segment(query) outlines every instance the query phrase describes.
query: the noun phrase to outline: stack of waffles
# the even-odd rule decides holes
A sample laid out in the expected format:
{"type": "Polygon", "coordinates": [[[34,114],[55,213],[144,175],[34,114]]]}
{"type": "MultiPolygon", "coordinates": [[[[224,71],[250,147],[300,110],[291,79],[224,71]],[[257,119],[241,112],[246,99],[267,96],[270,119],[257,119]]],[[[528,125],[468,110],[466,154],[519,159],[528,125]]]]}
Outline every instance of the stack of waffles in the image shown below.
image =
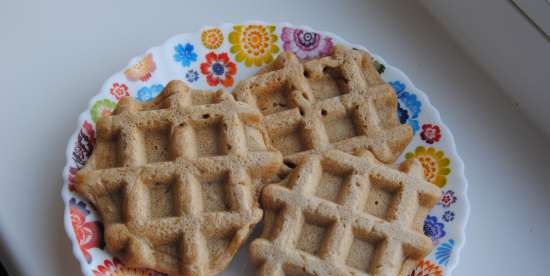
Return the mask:
{"type": "Polygon", "coordinates": [[[140,103],[130,98],[121,99],[112,115],[97,121],[97,145],[90,160],[77,176],[77,190],[96,207],[104,224],[107,250],[121,257],[129,266],[150,268],[172,275],[216,275],[224,270],[257,223],[263,220],[262,235],[251,242],[249,250],[258,275],[407,275],[432,248],[432,241],[422,233],[423,220],[440,196],[439,188],[425,180],[422,165],[413,158],[399,164],[393,164],[412,138],[412,129],[398,121],[396,93],[379,76],[368,53],[336,45],[331,55],[313,60],[300,61],[292,53],[284,53],[256,75],[239,83],[232,93],[193,90],[178,80],[170,82],[159,96],[150,102],[140,103]]]}

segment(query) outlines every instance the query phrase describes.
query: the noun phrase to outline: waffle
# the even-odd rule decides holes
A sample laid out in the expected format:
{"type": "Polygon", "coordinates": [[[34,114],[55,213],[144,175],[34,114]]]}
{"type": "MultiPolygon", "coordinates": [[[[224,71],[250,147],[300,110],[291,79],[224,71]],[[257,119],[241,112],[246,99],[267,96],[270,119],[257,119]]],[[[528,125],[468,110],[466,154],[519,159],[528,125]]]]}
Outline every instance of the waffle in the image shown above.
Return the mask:
{"type": "Polygon", "coordinates": [[[369,275],[384,276],[407,275],[432,248],[432,241],[422,233],[423,219],[440,197],[440,189],[424,180],[422,167],[417,159],[409,159],[396,168],[377,161],[369,151],[359,157],[336,150],[329,150],[322,153],[310,154],[280,183],[267,185],[263,190],[262,199],[265,215],[262,237],[252,242],[250,249],[251,258],[258,268],[258,275],[369,275]]]}
{"type": "Polygon", "coordinates": [[[262,116],[257,109],[246,104],[237,102],[229,95],[219,91],[215,93],[190,89],[179,81],[171,81],[157,98],[150,102],[140,103],[128,97],[122,99],[112,115],[100,119],[97,123],[97,144],[92,156],[86,165],[77,175],[76,188],[84,197],[95,205],[105,226],[106,247],[109,251],[120,256],[130,266],[151,268],[165,273],[181,275],[211,275],[219,273],[226,267],[253,227],[262,218],[262,211],[254,199],[254,185],[277,172],[282,162],[282,157],[269,143],[260,124],[262,116]]]}
{"type": "Polygon", "coordinates": [[[275,62],[261,70],[256,76],[240,82],[233,91],[234,96],[239,100],[258,107],[264,116],[263,124],[270,136],[275,147],[282,152],[285,159],[285,168],[287,173],[297,164],[295,160],[314,151],[318,152],[333,148],[357,155],[366,150],[372,151],[376,158],[385,163],[390,163],[396,160],[412,138],[412,129],[407,125],[401,124],[397,116],[397,97],[391,86],[384,82],[376,70],[368,53],[339,46],[335,46],[331,55],[326,57],[301,63],[293,54],[286,52],[280,55],[275,62]]]}

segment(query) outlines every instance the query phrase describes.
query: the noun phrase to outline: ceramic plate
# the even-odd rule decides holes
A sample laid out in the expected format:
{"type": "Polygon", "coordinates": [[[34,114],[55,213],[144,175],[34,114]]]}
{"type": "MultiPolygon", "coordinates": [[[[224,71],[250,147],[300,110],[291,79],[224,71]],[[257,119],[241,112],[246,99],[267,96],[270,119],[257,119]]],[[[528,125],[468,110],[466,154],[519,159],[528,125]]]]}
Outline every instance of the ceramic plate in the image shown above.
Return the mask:
{"type": "MultiPolygon", "coordinates": [[[[110,77],[104,84],[99,94],[92,98],[88,107],[78,118],[78,125],[68,144],[66,153],[67,163],[63,172],[64,182],[61,195],[65,204],[64,222],[66,231],[71,241],[74,254],[80,263],[84,275],[157,275],[155,271],[140,269],[129,269],[116,258],[104,250],[104,242],[102,236],[102,224],[92,207],[74,191],[74,175],[86,162],[93,150],[95,139],[95,122],[101,117],[110,114],[119,99],[128,95],[144,102],[154,98],[171,79],[182,79],[191,87],[202,89],[224,89],[230,92],[237,82],[251,76],[261,68],[272,61],[283,51],[293,51],[299,58],[308,59],[328,55],[333,46],[338,44],[366,50],[363,46],[350,43],[335,34],[317,31],[305,26],[295,26],[287,23],[273,24],[262,22],[248,22],[241,24],[225,24],[218,26],[207,26],[196,32],[174,36],[158,47],[151,48],[141,56],[133,58],[126,68],[110,77]],[[264,42],[250,46],[258,39],[264,42]]],[[[449,275],[457,264],[460,251],[465,241],[464,230],[469,214],[469,205],[467,197],[467,182],[463,172],[463,163],[456,150],[452,134],[442,121],[439,112],[430,103],[426,94],[417,88],[403,72],[387,63],[382,57],[371,52],[381,76],[392,85],[396,92],[399,104],[397,112],[402,123],[408,123],[414,130],[414,138],[398,161],[415,156],[420,159],[429,181],[442,188],[442,198],[426,218],[423,230],[433,241],[434,249],[417,267],[414,275],[449,275]]],[[[243,247],[223,275],[254,275],[254,270],[248,259],[247,250],[243,247]]]]}

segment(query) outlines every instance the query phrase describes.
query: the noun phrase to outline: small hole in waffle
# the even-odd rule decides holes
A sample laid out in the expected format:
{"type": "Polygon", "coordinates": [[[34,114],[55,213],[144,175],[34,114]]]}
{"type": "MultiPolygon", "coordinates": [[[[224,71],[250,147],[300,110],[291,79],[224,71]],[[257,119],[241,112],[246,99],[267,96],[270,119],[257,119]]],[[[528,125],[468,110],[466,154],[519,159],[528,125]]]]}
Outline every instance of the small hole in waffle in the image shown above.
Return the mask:
{"type": "Polygon", "coordinates": [[[285,160],[283,161],[284,165],[285,165],[290,168],[295,168],[296,166],[297,165],[293,162],[288,160],[285,160]]]}
{"type": "Polygon", "coordinates": [[[325,67],[323,70],[323,77],[316,79],[312,79],[308,78],[309,84],[312,90],[314,95],[317,100],[321,100],[339,96],[343,94],[349,93],[349,89],[346,81],[338,70],[333,68],[325,67]]]}
{"type": "Polygon", "coordinates": [[[273,91],[258,94],[257,99],[257,105],[263,115],[267,115],[289,109],[287,98],[288,96],[288,89],[287,85],[283,83],[277,87],[272,87],[273,91]]]}
{"type": "Polygon", "coordinates": [[[169,159],[169,135],[170,137],[169,129],[154,129],[150,130],[143,130],[143,136],[145,147],[145,151],[148,164],[149,163],[165,161],[169,159]]]}
{"type": "Polygon", "coordinates": [[[365,211],[370,214],[378,217],[382,219],[388,219],[387,215],[390,208],[394,200],[398,190],[382,186],[377,182],[371,180],[371,186],[368,192],[367,198],[365,206],[365,211]]]}
{"type": "Polygon", "coordinates": [[[221,154],[220,143],[222,132],[220,129],[221,125],[219,122],[212,122],[214,123],[202,124],[195,128],[195,134],[197,147],[199,156],[215,156],[221,154]]]}

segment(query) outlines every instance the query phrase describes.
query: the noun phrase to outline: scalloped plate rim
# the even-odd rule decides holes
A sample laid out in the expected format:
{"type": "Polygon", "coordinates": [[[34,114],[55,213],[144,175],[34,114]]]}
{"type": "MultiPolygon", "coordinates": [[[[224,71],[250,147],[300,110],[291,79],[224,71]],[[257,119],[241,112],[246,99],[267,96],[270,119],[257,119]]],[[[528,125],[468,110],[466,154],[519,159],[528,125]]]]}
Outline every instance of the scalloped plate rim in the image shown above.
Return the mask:
{"type": "Polygon", "coordinates": [[[471,211],[470,201],[467,194],[469,185],[465,173],[465,166],[463,160],[458,153],[454,136],[452,132],[442,120],[439,110],[433,106],[427,95],[423,90],[419,89],[403,71],[387,62],[384,58],[372,52],[360,44],[352,43],[338,35],[329,31],[319,31],[307,25],[295,25],[286,21],[275,23],[271,23],[259,20],[251,20],[238,23],[233,23],[227,22],[215,25],[204,25],[195,31],[176,34],[163,41],[161,44],[148,48],[143,54],[132,57],[124,68],[111,75],[105,80],[98,93],[89,100],[86,109],[78,115],[76,129],[68,140],[67,147],[65,154],[66,162],[62,172],[63,180],[63,185],[61,189],[61,195],[64,205],[64,229],[69,238],[73,254],[78,261],[83,275],[92,275],[86,270],[87,263],[82,254],[74,233],[71,222],[69,201],[71,196],[68,190],[68,181],[70,162],[74,144],[79,133],[82,124],[97,98],[101,96],[102,92],[109,88],[110,80],[119,73],[123,71],[134,63],[148,53],[152,53],[159,49],[170,41],[179,36],[193,35],[201,30],[214,27],[223,28],[227,26],[253,24],[284,26],[313,31],[339,40],[348,47],[354,47],[368,52],[375,58],[381,61],[385,66],[393,69],[404,79],[410,84],[416,95],[421,96],[427,107],[434,113],[437,120],[442,128],[449,133],[449,142],[450,156],[453,156],[453,162],[456,162],[455,167],[458,169],[453,172],[459,173],[458,178],[462,180],[463,185],[463,196],[464,204],[462,216],[462,223],[456,242],[456,248],[453,250],[454,256],[446,267],[446,274],[451,275],[458,265],[460,258],[460,254],[466,242],[466,236],[465,232],[471,211]]]}

